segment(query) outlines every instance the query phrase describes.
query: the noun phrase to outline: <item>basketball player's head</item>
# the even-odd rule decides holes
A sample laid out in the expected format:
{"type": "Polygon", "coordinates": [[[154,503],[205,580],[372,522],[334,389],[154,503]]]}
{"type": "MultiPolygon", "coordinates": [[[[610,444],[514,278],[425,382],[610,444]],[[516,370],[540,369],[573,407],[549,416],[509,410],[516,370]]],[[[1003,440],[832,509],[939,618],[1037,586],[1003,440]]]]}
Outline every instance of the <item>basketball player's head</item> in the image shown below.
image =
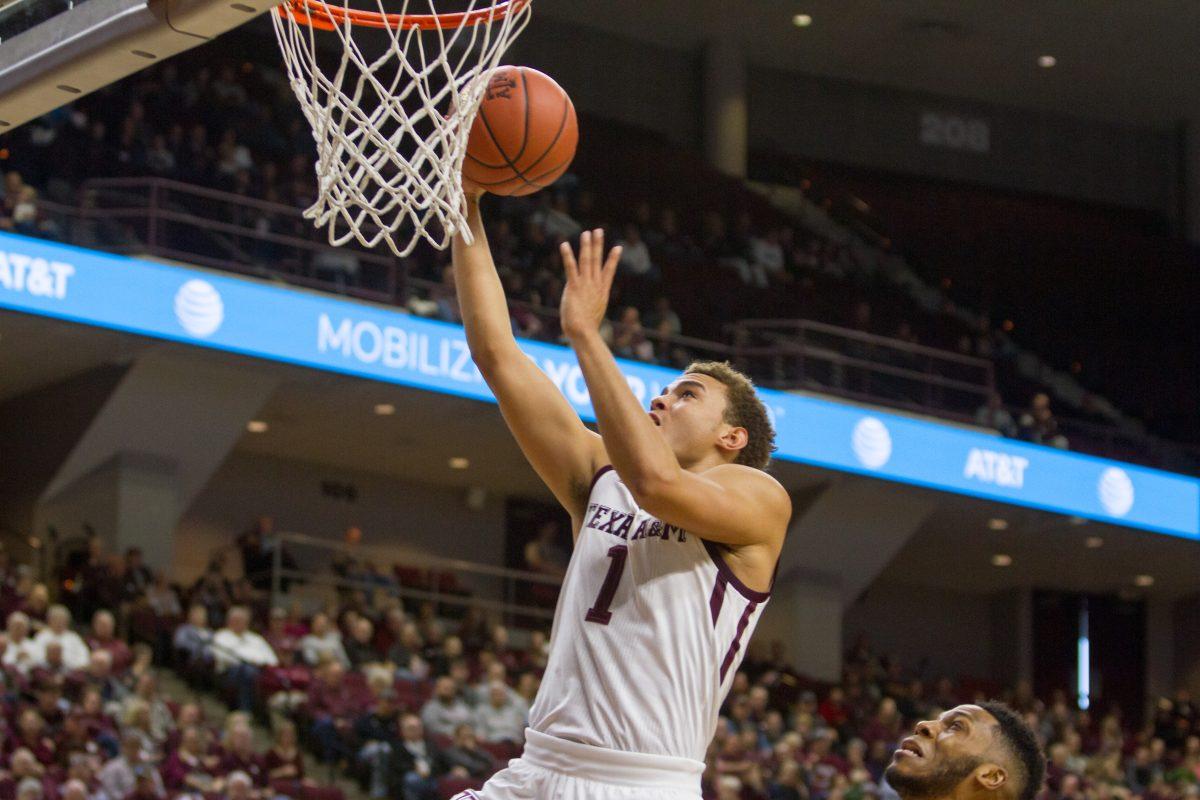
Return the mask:
{"type": "Polygon", "coordinates": [[[902,742],[885,773],[888,782],[904,800],[1033,800],[1040,789],[1045,774],[1045,761],[1034,733],[1016,713],[1002,703],[988,702],[977,705],[962,705],[945,712],[936,719],[919,723],[913,735],[902,742]]]}
{"type": "Polygon", "coordinates": [[[725,362],[698,361],[691,363],[684,373],[651,402],[651,415],[684,468],[705,462],[715,453],[723,462],[741,464],[760,469],[766,469],[774,448],[775,433],[766,409],[749,378],[725,362]]]}

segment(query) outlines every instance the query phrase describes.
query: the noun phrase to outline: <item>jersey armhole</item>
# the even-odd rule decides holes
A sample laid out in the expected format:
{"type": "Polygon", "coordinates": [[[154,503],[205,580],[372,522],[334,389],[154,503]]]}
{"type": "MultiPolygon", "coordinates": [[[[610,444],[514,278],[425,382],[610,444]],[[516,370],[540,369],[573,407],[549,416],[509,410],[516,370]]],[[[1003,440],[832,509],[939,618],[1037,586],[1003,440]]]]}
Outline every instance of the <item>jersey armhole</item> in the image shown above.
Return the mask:
{"type": "Polygon", "coordinates": [[[722,554],[720,544],[707,540],[702,540],[704,547],[717,569],[722,578],[746,599],[754,603],[765,603],[770,597],[777,575],[779,563],[777,558],[771,581],[770,588],[764,592],[753,590],[746,586],[732,571],[722,554]]]}

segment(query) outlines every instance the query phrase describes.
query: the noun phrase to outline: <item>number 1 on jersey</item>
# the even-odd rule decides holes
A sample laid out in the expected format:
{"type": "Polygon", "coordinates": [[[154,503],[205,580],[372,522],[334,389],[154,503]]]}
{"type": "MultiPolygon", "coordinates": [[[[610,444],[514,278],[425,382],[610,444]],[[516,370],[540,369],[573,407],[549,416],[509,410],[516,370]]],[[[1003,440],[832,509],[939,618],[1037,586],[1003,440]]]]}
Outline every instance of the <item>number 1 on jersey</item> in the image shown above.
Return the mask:
{"type": "Polygon", "coordinates": [[[612,614],[609,609],[614,599],[617,588],[621,579],[629,548],[623,544],[611,547],[607,554],[611,561],[605,578],[599,593],[593,605],[587,612],[585,617],[586,621],[605,625],[609,624],[612,614]]]}

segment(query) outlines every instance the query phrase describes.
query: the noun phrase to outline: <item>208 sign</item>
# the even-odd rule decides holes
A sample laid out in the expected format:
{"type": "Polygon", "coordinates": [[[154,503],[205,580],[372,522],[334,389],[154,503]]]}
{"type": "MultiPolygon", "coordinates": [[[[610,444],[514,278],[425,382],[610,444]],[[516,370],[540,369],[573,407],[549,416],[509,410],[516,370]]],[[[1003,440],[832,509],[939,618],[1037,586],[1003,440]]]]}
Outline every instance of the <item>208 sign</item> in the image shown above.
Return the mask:
{"type": "Polygon", "coordinates": [[[957,115],[934,112],[923,112],[920,118],[919,142],[928,146],[979,153],[986,153],[990,151],[990,126],[986,120],[978,118],[969,118],[957,115]]]}

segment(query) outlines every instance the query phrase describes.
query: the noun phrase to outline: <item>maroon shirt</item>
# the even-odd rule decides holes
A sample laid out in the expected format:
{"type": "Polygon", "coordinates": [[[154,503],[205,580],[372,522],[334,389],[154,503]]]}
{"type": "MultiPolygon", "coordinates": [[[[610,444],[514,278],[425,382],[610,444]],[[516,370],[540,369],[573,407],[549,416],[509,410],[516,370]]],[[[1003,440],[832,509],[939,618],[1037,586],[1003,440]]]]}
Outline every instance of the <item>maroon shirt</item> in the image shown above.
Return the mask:
{"type": "Polygon", "coordinates": [[[256,754],[251,754],[245,757],[240,756],[233,752],[226,752],[221,760],[219,770],[222,774],[226,776],[235,771],[243,771],[249,776],[256,787],[267,787],[267,772],[263,759],[256,754]]]}
{"type": "Polygon", "coordinates": [[[357,695],[345,681],[336,686],[331,686],[323,681],[314,681],[309,688],[308,697],[308,711],[315,718],[326,717],[336,719],[356,716],[361,710],[357,695]]]}
{"type": "Polygon", "coordinates": [[[90,650],[95,651],[99,649],[109,652],[112,658],[112,674],[121,675],[129,668],[133,661],[133,655],[131,650],[125,642],[115,638],[102,641],[96,638],[89,638],[86,642],[90,650]]]}

